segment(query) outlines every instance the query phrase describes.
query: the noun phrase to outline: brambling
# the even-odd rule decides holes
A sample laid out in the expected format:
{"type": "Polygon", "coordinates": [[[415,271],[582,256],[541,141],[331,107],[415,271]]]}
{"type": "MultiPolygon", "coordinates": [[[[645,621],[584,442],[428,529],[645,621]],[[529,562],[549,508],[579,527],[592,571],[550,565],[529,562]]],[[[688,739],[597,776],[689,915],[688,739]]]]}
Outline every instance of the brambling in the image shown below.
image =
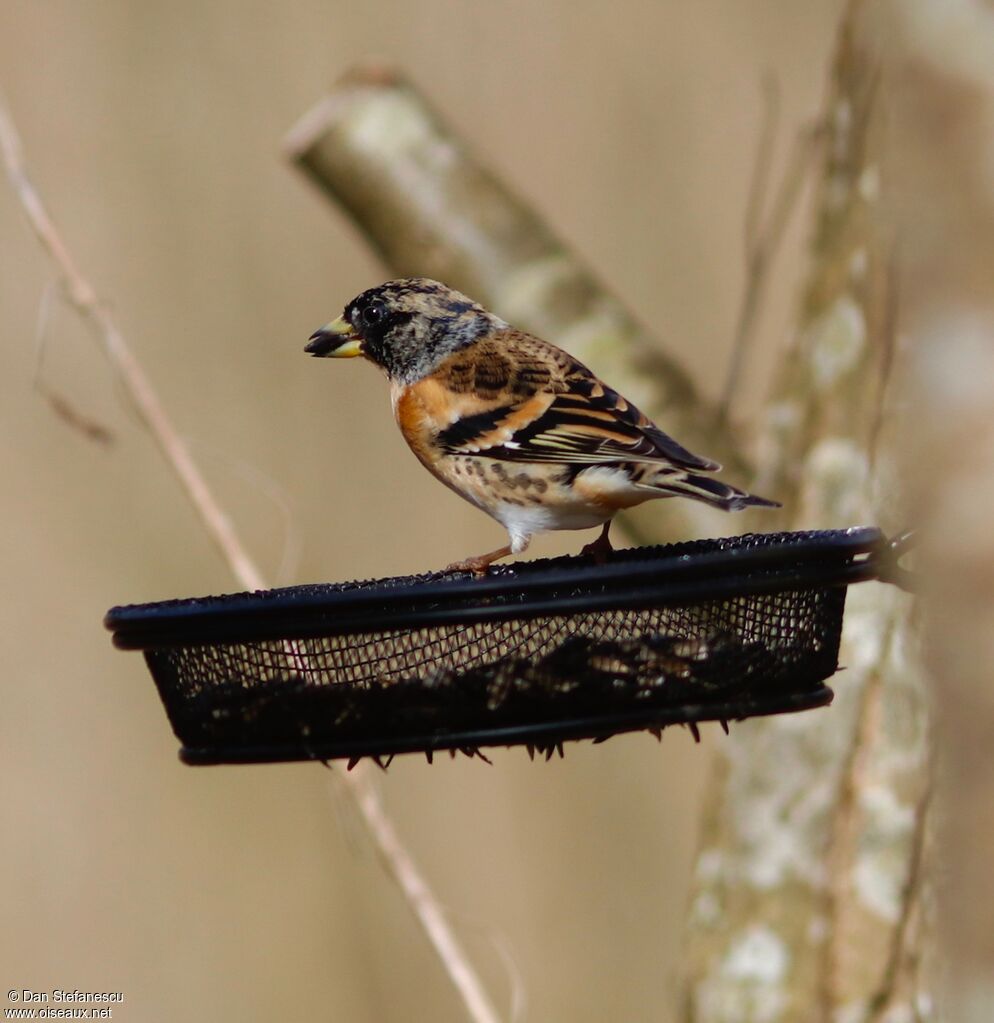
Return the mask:
{"type": "Polygon", "coordinates": [[[315,331],[304,351],[318,357],[345,358],[363,356],[387,373],[395,419],[406,441],[422,464],[445,485],[501,523],[509,533],[508,546],[450,565],[447,570],[483,574],[494,560],[525,551],[534,533],[604,526],[599,538],[582,550],[601,561],[612,548],[607,534],[616,512],[658,498],[684,496],[729,511],[755,506],[777,508],[777,504],[705,475],[721,468],[716,462],[694,455],[660,430],[634,406],[559,347],[514,328],[461,293],[426,277],[393,280],[363,293],[349,302],[340,318],[315,331]]]}

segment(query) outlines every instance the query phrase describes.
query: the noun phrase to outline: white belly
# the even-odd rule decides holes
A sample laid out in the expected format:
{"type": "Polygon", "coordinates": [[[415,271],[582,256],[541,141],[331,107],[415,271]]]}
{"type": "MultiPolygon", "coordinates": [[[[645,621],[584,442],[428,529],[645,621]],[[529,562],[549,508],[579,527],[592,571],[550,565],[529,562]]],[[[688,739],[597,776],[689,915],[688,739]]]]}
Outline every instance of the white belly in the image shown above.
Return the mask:
{"type": "Polygon", "coordinates": [[[571,505],[535,505],[521,506],[500,502],[489,512],[513,535],[529,535],[547,531],[591,528],[602,524],[614,515],[614,511],[581,504],[571,505]]]}

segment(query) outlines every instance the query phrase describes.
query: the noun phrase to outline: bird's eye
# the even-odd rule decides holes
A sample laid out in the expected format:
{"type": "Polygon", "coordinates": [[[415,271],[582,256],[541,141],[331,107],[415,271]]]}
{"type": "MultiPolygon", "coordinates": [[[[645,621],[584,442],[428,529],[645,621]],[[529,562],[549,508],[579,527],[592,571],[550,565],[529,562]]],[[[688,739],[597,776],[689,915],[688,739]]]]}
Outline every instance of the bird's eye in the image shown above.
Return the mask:
{"type": "Polygon", "coordinates": [[[362,311],[361,318],[364,326],[369,327],[375,327],[383,323],[387,316],[387,310],[385,305],[381,302],[373,302],[362,311]]]}

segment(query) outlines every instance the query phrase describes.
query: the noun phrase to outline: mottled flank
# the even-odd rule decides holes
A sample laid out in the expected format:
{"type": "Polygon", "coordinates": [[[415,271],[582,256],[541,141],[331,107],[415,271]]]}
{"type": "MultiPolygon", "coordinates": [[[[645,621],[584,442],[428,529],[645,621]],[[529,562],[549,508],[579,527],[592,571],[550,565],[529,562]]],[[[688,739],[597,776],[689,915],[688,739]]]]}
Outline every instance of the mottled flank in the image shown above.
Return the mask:
{"type": "Polygon", "coordinates": [[[502,484],[511,490],[518,489],[527,490],[533,486],[542,493],[547,489],[547,483],[542,479],[536,476],[530,475],[526,472],[521,472],[511,475],[501,463],[497,462],[492,465],[492,471],[502,484]]]}

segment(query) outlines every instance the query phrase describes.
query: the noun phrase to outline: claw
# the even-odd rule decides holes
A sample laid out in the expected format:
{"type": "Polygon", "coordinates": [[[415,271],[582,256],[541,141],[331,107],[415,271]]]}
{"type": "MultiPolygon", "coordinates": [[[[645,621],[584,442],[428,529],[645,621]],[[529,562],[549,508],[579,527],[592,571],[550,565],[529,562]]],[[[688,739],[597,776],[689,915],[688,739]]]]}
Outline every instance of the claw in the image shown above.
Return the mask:
{"type": "Polygon", "coordinates": [[[614,549],[610,542],[608,535],[612,519],[609,519],[604,525],[601,533],[597,539],[585,545],[581,550],[581,556],[587,556],[592,558],[596,564],[604,564],[608,561],[608,557],[614,549]]]}

